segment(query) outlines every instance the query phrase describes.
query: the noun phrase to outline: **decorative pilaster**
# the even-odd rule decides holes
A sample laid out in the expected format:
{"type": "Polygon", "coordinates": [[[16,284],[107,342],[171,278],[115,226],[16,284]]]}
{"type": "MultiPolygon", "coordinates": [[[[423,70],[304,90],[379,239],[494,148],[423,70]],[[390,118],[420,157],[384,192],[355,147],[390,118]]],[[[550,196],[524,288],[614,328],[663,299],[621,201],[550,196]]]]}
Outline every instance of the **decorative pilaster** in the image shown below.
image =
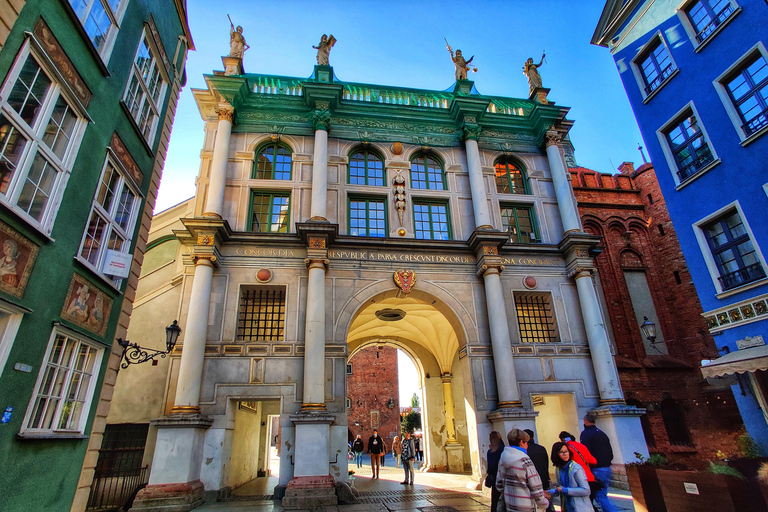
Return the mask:
{"type": "Polygon", "coordinates": [[[564,162],[559,146],[563,139],[563,135],[559,132],[551,131],[546,133],[546,151],[548,158],[549,165],[564,231],[566,233],[582,230],[581,222],[577,207],[577,204],[571,187],[570,176],[565,167],[564,162]]]}
{"type": "Polygon", "coordinates": [[[229,157],[229,146],[232,126],[234,121],[235,109],[228,105],[223,105],[215,110],[218,116],[218,123],[210,174],[210,179],[204,217],[222,219],[224,197],[225,193],[227,168],[229,157]]]}
{"type": "MultiPolygon", "coordinates": [[[[492,229],[491,222],[482,170],[481,161],[477,142],[481,129],[479,125],[471,123],[465,123],[463,128],[464,132],[465,149],[467,157],[470,188],[475,219],[476,229],[492,229]]],[[[474,121],[475,117],[467,118],[468,121],[474,121]]]]}

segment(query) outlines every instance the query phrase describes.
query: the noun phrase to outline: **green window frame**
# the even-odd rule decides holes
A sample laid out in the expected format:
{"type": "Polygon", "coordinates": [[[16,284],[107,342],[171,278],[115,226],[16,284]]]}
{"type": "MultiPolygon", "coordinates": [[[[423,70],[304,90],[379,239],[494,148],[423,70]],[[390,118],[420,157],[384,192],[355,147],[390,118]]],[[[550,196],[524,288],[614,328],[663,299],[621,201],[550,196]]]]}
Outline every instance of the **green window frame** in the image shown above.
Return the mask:
{"type": "Polygon", "coordinates": [[[501,216],[503,229],[510,233],[510,241],[514,243],[537,243],[541,241],[537,228],[533,205],[501,204],[501,216]]]}
{"type": "Polygon", "coordinates": [[[291,148],[283,144],[276,142],[271,142],[260,147],[257,151],[252,174],[252,179],[264,179],[290,181],[292,178],[292,152],[291,148]]]}
{"type": "Polygon", "coordinates": [[[424,154],[417,154],[411,161],[411,187],[414,189],[437,190],[447,190],[442,161],[433,156],[424,154]]]}
{"type": "Polygon", "coordinates": [[[497,193],[510,194],[530,194],[525,173],[522,167],[510,159],[500,159],[495,164],[495,168],[497,193]]]}
{"type": "Polygon", "coordinates": [[[355,185],[380,186],[384,186],[385,167],[384,162],[380,155],[370,150],[363,149],[358,150],[351,154],[349,158],[348,175],[348,183],[355,185]]]}
{"type": "Polygon", "coordinates": [[[388,233],[387,213],[386,202],[385,198],[361,197],[353,197],[349,197],[348,207],[349,233],[351,236],[374,237],[386,237],[388,233]]]}
{"type": "Polygon", "coordinates": [[[290,211],[290,192],[252,191],[251,200],[251,213],[249,219],[249,231],[253,232],[272,233],[289,233],[290,211]]]}
{"type": "Polygon", "coordinates": [[[436,202],[414,201],[413,209],[414,215],[414,231],[416,239],[439,240],[452,240],[449,210],[447,202],[436,202]]]}

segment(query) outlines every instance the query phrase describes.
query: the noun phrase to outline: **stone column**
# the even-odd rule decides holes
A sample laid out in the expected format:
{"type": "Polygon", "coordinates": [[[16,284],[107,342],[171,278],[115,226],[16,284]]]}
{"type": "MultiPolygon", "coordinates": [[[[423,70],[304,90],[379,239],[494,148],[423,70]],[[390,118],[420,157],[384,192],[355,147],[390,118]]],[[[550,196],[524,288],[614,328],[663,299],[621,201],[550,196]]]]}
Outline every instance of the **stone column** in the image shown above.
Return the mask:
{"type": "Polygon", "coordinates": [[[478,148],[477,140],[480,130],[480,126],[467,126],[464,127],[465,146],[468,166],[469,179],[476,229],[492,229],[491,220],[489,211],[486,191],[482,171],[480,156],[478,148]]]}
{"type": "Polygon", "coordinates": [[[312,188],[310,215],[310,220],[316,220],[327,221],[327,173],[328,151],[328,131],[330,127],[330,111],[326,108],[318,107],[311,115],[311,119],[315,132],[313,161],[312,188]]]}
{"type": "Polygon", "coordinates": [[[307,259],[308,279],[305,336],[304,372],[303,393],[303,410],[325,410],[325,278],[326,264],[324,259],[307,259]]]}
{"type": "Polygon", "coordinates": [[[569,275],[575,279],[589,346],[592,362],[599,391],[601,404],[623,404],[624,400],[617,369],[610,345],[592,277],[592,269],[576,267],[569,275]]]}
{"type": "Polygon", "coordinates": [[[203,216],[207,217],[222,218],[223,207],[226,184],[227,169],[229,158],[229,147],[234,113],[234,109],[230,108],[219,108],[215,110],[218,115],[218,123],[210,172],[210,178],[208,190],[206,206],[203,216]]]}
{"type": "Polygon", "coordinates": [[[564,165],[562,156],[558,144],[562,141],[562,137],[557,132],[547,132],[546,150],[559,210],[563,226],[564,233],[582,230],[581,222],[577,207],[576,200],[571,187],[570,176],[564,165]]]}
{"type": "Polygon", "coordinates": [[[448,373],[444,373],[441,377],[444,403],[446,426],[448,436],[447,443],[456,443],[455,420],[455,413],[452,392],[452,375],[448,373]]]}

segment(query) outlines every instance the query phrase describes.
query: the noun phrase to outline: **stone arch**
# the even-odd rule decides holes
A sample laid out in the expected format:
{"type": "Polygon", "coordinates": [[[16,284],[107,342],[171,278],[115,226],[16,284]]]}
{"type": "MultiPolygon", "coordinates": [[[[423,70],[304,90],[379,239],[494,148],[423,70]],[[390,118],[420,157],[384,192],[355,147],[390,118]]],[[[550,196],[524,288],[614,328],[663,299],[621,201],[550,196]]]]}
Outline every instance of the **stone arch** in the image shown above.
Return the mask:
{"type": "Polygon", "coordinates": [[[643,268],[646,266],[643,260],[642,255],[635,251],[631,249],[623,249],[620,254],[620,264],[621,268],[643,268]]]}

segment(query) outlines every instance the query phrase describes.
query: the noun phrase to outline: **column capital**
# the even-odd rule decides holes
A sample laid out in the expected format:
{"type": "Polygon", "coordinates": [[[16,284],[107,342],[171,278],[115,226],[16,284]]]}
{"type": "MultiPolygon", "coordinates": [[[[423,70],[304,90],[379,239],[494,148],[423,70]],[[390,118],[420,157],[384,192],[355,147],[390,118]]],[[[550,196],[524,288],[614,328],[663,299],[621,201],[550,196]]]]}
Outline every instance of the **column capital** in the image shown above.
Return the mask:
{"type": "Polygon", "coordinates": [[[222,106],[216,108],[215,111],[218,117],[219,121],[225,120],[231,123],[234,123],[235,111],[234,107],[222,106]]]}
{"type": "Polygon", "coordinates": [[[463,125],[463,135],[464,141],[471,140],[477,141],[482,130],[481,126],[477,124],[467,124],[469,123],[463,125]]]}
{"type": "Polygon", "coordinates": [[[330,261],[326,258],[305,258],[304,262],[308,269],[317,268],[321,268],[327,272],[330,261]]]}
{"type": "Polygon", "coordinates": [[[596,269],[592,267],[578,267],[578,266],[571,269],[568,273],[568,278],[578,279],[582,277],[590,277],[596,273],[596,269]]]}
{"type": "Polygon", "coordinates": [[[441,379],[442,383],[451,383],[452,381],[453,375],[450,373],[446,372],[441,375],[441,379]]]}
{"type": "Polygon", "coordinates": [[[325,131],[329,131],[331,123],[331,112],[329,106],[325,103],[317,102],[317,107],[309,113],[309,119],[315,131],[321,130],[325,131]]]}
{"type": "Polygon", "coordinates": [[[546,137],[545,144],[545,148],[553,145],[559,145],[563,140],[563,136],[561,133],[554,131],[548,131],[545,136],[546,137]]]}

